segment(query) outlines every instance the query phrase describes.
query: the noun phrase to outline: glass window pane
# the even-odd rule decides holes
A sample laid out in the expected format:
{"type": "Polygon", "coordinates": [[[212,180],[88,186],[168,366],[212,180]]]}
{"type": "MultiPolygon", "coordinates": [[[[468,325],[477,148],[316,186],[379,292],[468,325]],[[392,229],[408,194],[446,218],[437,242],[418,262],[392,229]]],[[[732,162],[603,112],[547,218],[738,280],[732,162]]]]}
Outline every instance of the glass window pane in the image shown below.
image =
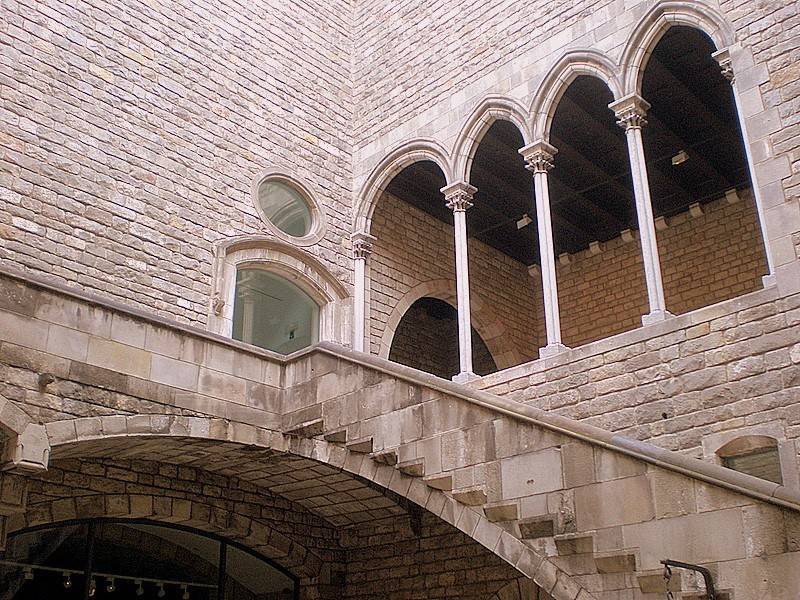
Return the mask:
{"type": "Polygon", "coordinates": [[[270,350],[284,354],[288,354],[304,348],[317,342],[319,326],[319,307],[307,294],[294,284],[274,274],[258,269],[240,269],[237,273],[237,277],[233,319],[233,338],[270,350]]]}
{"type": "Polygon", "coordinates": [[[736,456],[724,457],[723,462],[724,466],[734,470],[780,484],[782,484],[782,476],[780,466],[780,461],[777,448],[769,448],[736,456]]]}
{"type": "Polygon", "coordinates": [[[279,229],[290,236],[299,237],[305,236],[310,232],[312,225],[312,214],[307,203],[296,189],[284,183],[277,181],[265,181],[260,186],[258,192],[258,200],[264,214],[269,221],[279,229]]]}
{"type": "Polygon", "coordinates": [[[294,581],[286,575],[269,564],[255,556],[232,546],[227,546],[225,600],[293,600],[294,581]]]}
{"type": "Polygon", "coordinates": [[[0,600],[40,600],[44,598],[63,598],[67,600],[79,600],[83,598],[85,583],[83,572],[85,568],[87,536],[87,525],[74,525],[49,529],[45,529],[21,533],[10,537],[5,551],[0,553],[0,600]]]}
{"type": "Polygon", "coordinates": [[[94,549],[93,573],[97,586],[96,598],[130,598],[139,597],[138,590],[142,590],[141,597],[168,600],[180,600],[187,590],[191,600],[216,600],[219,568],[219,541],[179,529],[146,524],[102,523],[97,526],[94,549]],[[113,577],[115,590],[108,592],[108,584],[113,577]]]}

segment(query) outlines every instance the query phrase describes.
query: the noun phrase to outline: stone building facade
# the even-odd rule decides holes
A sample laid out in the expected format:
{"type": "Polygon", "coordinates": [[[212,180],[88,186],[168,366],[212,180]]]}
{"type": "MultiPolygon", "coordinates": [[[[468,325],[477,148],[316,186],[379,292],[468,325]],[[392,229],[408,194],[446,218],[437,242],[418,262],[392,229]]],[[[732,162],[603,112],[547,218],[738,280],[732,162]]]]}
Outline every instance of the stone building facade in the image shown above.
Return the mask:
{"type": "Polygon", "coordinates": [[[706,569],[721,598],[795,600],[800,592],[800,181],[800,7],[792,0],[555,0],[202,2],[4,0],[0,10],[0,521],[0,598],[28,599],[51,584],[76,598],[130,594],[191,598],[321,598],[611,600],[708,597],[701,571],[676,566],[665,580],[662,559],[706,569]],[[135,572],[97,550],[116,546],[140,553],[152,573],[135,572]],[[185,575],[158,575],[158,564],[185,575]]]}

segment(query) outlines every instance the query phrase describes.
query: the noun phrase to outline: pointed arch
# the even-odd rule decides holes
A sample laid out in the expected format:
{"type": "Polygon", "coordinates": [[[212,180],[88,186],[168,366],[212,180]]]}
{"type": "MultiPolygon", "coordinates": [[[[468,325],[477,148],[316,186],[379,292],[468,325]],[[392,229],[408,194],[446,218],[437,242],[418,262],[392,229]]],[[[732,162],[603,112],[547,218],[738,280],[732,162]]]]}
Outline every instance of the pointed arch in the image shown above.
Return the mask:
{"type": "Polygon", "coordinates": [[[610,88],[615,101],[623,97],[623,88],[620,80],[618,67],[604,53],[591,49],[570,50],[560,58],[544,78],[537,91],[530,112],[533,123],[532,129],[533,139],[549,141],[550,130],[555,112],[561,98],[571,83],[578,77],[582,75],[592,76],[601,80],[610,88]]]}
{"type": "Polygon", "coordinates": [[[465,123],[457,139],[453,153],[454,166],[453,171],[456,180],[468,181],[473,160],[478,147],[482,139],[493,123],[499,120],[505,120],[515,125],[521,134],[525,145],[530,144],[533,140],[527,120],[525,107],[516,100],[496,95],[491,95],[486,97],[481,101],[465,123]]]}
{"type": "Polygon", "coordinates": [[[405,168],[417,162],[426,161],[434,162],[441,170],[444,175],[447,185],[453,182],[451,158],[446,149],[437,141],[425,138],[420,138],[403,143],[392,150],[387,155],[369,174],[359,193],[354,213],[354,231],[358,232],[369,233],[373,213],[382,193],[393,178],[405,168]]]}
{"type": "Polygon", "coordinates": [[[624,94],[641,94],[642,79],[647,62],[652,52],[667,29],[674,26],[682,25],[701,30],[709,36],[718,50],[727,48],[735,43],[735,35],[731,26],[718,11],[702,1],[687,2],[683,1],[668,1],[658,3],[646,13],[634,28],[621,57],[620,64],[623,76],[624,94]]]}

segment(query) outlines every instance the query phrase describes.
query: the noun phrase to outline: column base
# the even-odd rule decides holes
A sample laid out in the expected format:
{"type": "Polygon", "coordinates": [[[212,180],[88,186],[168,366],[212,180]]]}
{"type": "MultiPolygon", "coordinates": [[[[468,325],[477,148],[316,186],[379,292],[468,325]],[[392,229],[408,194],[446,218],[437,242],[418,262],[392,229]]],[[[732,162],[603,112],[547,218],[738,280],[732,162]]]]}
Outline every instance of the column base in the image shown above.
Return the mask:
{"type": "Polygon", "coordinates": [[[773,274],[769,274],[762,277],[762,284],[764,289],[776,286],[777,284],[776,276],[773,274]]]}
{"type": "Polygon", "coordinates": [[[548,358],[562,353],[570,350],[570,348],[560,343],[553,343],[539,349],[539,358],[548,358]]]}
{"type": "Polygon", "coordinates": [[[473,372],[462,372],[452,377],[452,381],[456,383],[462,384],[466,384],[477,379],[481,377],[473,372]]]}
{"type": "Polygon", "coordinates": [[[664,321],[674,316],[673,314],[665,310],[663,311],[654,311],[646,315],[642,315],[642,325],[645,326],[650,325],[664,321]]]}

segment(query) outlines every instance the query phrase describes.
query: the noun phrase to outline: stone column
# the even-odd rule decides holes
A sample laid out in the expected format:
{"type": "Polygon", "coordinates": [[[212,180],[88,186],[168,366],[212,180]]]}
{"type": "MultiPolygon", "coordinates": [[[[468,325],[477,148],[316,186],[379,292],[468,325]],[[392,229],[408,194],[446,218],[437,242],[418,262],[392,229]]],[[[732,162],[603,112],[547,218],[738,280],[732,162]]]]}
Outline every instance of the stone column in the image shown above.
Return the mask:
{"type": "Polygon", "coordinates": [[[366,262],[372,250],[372,244],[375,238],[364,232],[357,232],[352,235],[354,266],[354,274],[353,337],[352,346],[355,351],[363,352],[365,343],[366,321],[366,262]]]}
{"type": "Polygon", "coordinates": [[[445,195],[446,206],[452,210],[454,215],[455,259],[458,323],[459,353],[460,373],[453,377],[454,381],[461,383],[467,382],[478,377],[473,371],[469,282],[467,237],[466,224],[466,210],[473,206],[472,200],[477,189],[466,182],[461,181],[448,185],[440,190],[445,195]]]}
{"type": "Polygon", "coordinates": [[[557,286],[557,276],[555,262],[548,180],[548,172],[554,167],[554,159],[557,149],[541,139],[519,150],[526,162],[526,168],[533,173],[539,249],[541,268],[541,277],[543,293],[547,344],[540,351],[540,357],[552,356],[568,349],[562,342],[561,337],[560,317],[557,286]]]}
{"type": "Polygon", "coordinates": [[[646,281],[650,312],[642,317],[642,323],[646,325],[660,321],[672,315],[666,311],[662,277],[656,238],[656,231],[652,209],[652,205],[641,130],[647,122],[645,117],[650,105],[642,98],[636,94],[631,94],[609,105],[618,119],[618,125],[625,129],[631,169],[646,281]]]}
{"type": "Polygon", "coordinates": [[[743,114],[740,96],[735,83],[735,74],[729,49],[725,48],[712,54],[713,58],[719,63],[722,74],[731,84],[742,140],[744,147],[749,171],[752,181],[752,187],[757,210],[759,224],[768,265],[769,273],[762,278],[763,287],[769,287],[776,284],[774,261],[767,243],[768,236],[761,191],[757,181],[753,158],[747,133],[746,122],[743,114]]]}
{"type": "Polygon", "coordinates": [[[255,323],[255,300],[252,290],[247,289],[241,294],[242,304],[242,341],[246,343],[253,343],[253,330],[255,323]]]}

